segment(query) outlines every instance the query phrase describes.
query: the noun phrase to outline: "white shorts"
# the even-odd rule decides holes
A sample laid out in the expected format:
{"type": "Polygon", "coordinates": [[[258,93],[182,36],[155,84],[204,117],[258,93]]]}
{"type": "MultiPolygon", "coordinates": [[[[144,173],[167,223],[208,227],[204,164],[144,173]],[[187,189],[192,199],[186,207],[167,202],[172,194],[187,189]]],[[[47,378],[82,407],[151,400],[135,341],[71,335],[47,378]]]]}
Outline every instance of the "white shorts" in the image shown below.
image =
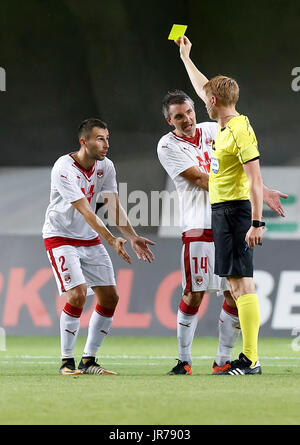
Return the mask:
{"type": "Polygon", "coordinates": [[[60,295],[62,295],[67,291],[81,284],[87,284],[88,288],[95,286],[107,286],[116,284],[112,262],[104,246],[102,244],[86,247],[81,246],[79,247],[65,245],[48,250],[47,254],[52,267],[60,295]]]}
{"type": "Polygon", "coordinates": [[[215,253],[214,242],[195,241],[184,244],[183,243],[181,259],[182,283],[183,293],[192,292],[207,291],[216,292],[229,290],[229,287],[226,278],[217,276],[214,273],[215,253]]]}

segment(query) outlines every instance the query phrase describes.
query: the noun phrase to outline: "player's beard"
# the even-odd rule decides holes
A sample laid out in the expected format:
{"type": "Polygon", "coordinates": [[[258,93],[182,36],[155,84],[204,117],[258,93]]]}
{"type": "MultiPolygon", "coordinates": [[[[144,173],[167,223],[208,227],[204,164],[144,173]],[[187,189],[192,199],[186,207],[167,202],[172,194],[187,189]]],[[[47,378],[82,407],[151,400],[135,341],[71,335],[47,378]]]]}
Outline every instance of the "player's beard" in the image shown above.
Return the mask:
{"type": "Polygon", "coordinates": [[[188,129],[182,128],[182,133],[186,136],[184,137],[192,138],[195,134],[196,127],[195,123],[191,123],[191,126],[189,127],[186,128],[188,129]]]}
{"type": "Polygon", "coordinates": [[[90,146],[92,147],[89,147],[88,154],[91,159],[95,161],[97,161],[95,160],[101,161],[106,157],[107,151],[103,152],[99,152],[99,148],[94,146],[90,146]]]}
{"type": "Polygon", "coordinates": [[[99,156],[98,154],[96,158],[95,156],[95,160],[99,160],[100,161],[104,160],[104,159],[106,156],[106,154],[100,154],[99,156]]]}

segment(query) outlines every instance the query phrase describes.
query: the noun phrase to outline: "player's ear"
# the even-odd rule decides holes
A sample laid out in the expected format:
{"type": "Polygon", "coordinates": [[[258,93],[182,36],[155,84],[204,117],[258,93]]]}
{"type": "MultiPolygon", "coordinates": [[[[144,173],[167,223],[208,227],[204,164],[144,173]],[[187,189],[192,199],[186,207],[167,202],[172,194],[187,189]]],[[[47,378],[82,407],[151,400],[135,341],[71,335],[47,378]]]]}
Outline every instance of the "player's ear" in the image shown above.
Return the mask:
{"type": "Polygon", "coordinates": [[[86,139],[82,137],[82,138],[79,139],[80,146],[82,146],[86,144],[86,139]]]}
{"type": "Polygon", "coordinates": [[[171,119],[169,117],[165,117],[166,122],[171,126],[173,126],[172,122],[171,124],[171,119]]]}

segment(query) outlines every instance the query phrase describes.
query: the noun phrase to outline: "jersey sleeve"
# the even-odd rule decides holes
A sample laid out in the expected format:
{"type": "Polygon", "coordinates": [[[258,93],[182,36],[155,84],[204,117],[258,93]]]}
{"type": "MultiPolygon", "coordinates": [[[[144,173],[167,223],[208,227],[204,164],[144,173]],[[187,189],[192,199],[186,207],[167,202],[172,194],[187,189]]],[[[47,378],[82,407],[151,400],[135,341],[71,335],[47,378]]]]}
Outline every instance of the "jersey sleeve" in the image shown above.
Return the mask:
{"type": "Polygon", "coordinates": [[[185,154],[183,150],[175,144],[170,142],[159,142],[157,150],[159,160],[162,165],[172,180],[186,170],[191,167],[195,165],[194,161],[185,154]]]}
{"type": "Polygon", "coordinates": [[[215,140],[217,136],[219,127],[218,123],[214,122],[206,122],[205,125],[205,130],[207,134],[208,135],[212,138],[211,139],[215,140]]]}
{"type": "Polygon", "coordinates": [[[108,164],[106,170],[104,179],[100,192],[105,192],[118,193],[118,190],[116,176],[116,171],[113,162],[107,159],[108,164]]]}
{"type": "Polygon", "coordinates": [[[65,200],[70,203],[77,201],[85,197],[85,195],[77,183],[76,179],[76,175],[66,167],[57,163],[53,168],[52,173],[52,187],[56,188],[58,192],[62,197],[65,200]]]}
{"type": "Polygon", "coordinates": [[[236,154],[241,164],[243,164],[256,158],[260,156],[258,148],[257,140],[253,129],[250,124],[246,116],[238,125],[229,127],[235,142],[235,148],[236,154]]]}

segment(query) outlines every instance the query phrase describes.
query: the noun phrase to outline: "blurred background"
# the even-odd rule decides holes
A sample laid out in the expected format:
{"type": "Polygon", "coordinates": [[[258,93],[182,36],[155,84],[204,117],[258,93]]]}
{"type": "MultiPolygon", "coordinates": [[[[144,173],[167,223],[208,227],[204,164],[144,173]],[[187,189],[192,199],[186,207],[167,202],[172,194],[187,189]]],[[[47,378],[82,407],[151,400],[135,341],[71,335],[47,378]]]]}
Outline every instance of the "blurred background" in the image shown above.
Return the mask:
{"type": "MultiPolygon", "coordinates": [[[[282,190],[290,196],[284,203],[286,218],[278,218],[265,208],[264,214],[268,226],[263,247],[255,255],[256,278],[262,313],[262,335],[271,336],[278,335],[291,336],[292,330],[300,326],[300,161],[299,148],[300,62],[299,39],[300,5],[298,1],[205,1],[196,0],[143,2],[135,0],[25,0],[2,0],[0,8],[0,74],[5,72],[5,82],[0,81],[0,129],[1,151],[0,176],[0,323],[10,335],[57,335],[61,304],[41,238],[41,232],[45,211],[48,204],[51,167],[57,158],[78,148],[77,127],[86,117],[98,117],[108,123],[111,143],[109,156],[115,164],[119,183],[126,183],[128,195],[137,190],[145,192],[149,198],[152,191],[172,190],[172,185],[157,158],[156,145],[161,136],[170,130],[161,113],[162,98],[167,92],[178,88],[187,92],[194,101],[199,122],[208,120],[204,107],[193,91],[175,45],[167,38],[173,23],[188,25],[186,34],[193,43],[191,56],[196,65],[210,78],[220,73],[236,78],[241,90],[238,111],[248,116],[255,130],[259,144],[264,181],[269,187],[282,190]]],[[[115,321],[115,335],[175,335],[177,305],[181,297],[180,262],[181,239],[178,228],[150,224],[151,210],[149,201],[149,224],[137,225],[136,230],[156,241],[155,251],[156,261],[150,265],[140,264],[135,258],[131,269],[111,252],[121,298],[115,321]]],[[[199,335],[217,335],[217,319],[222,300],[213,295],[207,296],[197,331],[199,335]]],[[[86,320],[94,302],[89,300],[86,310],[86,320]]],[[[129,212],[137,202],[133,201],[126,206],[129,212]]],[[[164,206],[162,201],[159,222],[163,218],[164,206]]],[[[83,320],[82,333],[88,324],[83,320]]]]}

